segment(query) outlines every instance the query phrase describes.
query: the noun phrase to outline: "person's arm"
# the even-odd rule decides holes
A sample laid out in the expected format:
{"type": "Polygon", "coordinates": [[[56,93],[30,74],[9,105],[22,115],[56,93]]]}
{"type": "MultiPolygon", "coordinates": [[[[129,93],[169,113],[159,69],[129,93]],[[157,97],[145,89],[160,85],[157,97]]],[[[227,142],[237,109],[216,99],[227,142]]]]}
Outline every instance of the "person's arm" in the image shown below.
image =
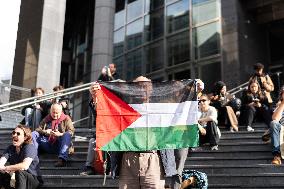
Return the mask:
{"type": "Polygon", "coordinates": [[[6,157],[1,157],[0,160],[0,172],[5,172],[5,164],[7,161],[6,157]]]}
{"type": "Polygon", "coordinates": [[[266,75],[265,77],[265,81],[262,82],[263,86],[267,92],[270,92],[274,91],[274,85],[269,75],[266,75]]]}
{"type": "Polygon", "coordinates": [[[282,119],[282,114],[284,110],[284,101],[283,99],[277,108],[276,108],[272,116],[272,119],[278,121],[280,121],[281,117],[282,119]]]}
{"type": "Polygon", "coordinates": [[[5,166],[4,171],[10,173],[8,172],[13,172],[21,170],[27,170],[32,162],[33,160],[33,158],[27,157],[23,160],[24,161],[17,164],[5,166]]]}

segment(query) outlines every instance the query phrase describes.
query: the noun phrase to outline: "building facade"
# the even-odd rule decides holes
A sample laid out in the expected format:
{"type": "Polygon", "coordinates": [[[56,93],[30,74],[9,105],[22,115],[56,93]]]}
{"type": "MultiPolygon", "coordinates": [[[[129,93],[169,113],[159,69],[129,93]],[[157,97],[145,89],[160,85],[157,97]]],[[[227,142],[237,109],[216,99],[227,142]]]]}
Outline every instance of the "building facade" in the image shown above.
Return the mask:
{"type": "Polygon", "coordinates": [[[49,88],[60,83],[67,87],[96,80],[100,73],[102,67],[112,62],[116,63],[118,72],[123,80],[131,80],[140,75],[144,75],[154,80],[173,80],[193,78],[201,78],[209,90],[215,81],[222,80],[231,88],[245,82],[253,72],[252,65],[258,62],[265,64],[265,71],[272,73],[272,77],[277,86],[283,84],[283,73],[284,27],[284,3],[280,0],[249,0],[156,0],[70,0],[56,1],[52,0],[38,1],[27,0],[21,2],[21,8],[13,74],[12,84],[29,88],[37,86],[45,86],[49,88]]]}

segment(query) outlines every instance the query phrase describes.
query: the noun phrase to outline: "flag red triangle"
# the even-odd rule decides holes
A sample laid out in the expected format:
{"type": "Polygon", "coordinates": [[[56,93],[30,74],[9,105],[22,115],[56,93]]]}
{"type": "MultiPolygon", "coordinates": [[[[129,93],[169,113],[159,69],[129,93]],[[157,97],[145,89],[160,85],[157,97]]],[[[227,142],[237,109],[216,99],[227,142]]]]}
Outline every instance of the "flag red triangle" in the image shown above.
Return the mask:
{"type": "Polygon", "coordinates": [[[97,149],[100,149],[114,138],[129,126],[141,116],[141,115],[120,98],[110,91],[101,85],[101,90],[97,91],[97,105],[96,112],[97,110],[96,127],[96,143],[97,149]]]}

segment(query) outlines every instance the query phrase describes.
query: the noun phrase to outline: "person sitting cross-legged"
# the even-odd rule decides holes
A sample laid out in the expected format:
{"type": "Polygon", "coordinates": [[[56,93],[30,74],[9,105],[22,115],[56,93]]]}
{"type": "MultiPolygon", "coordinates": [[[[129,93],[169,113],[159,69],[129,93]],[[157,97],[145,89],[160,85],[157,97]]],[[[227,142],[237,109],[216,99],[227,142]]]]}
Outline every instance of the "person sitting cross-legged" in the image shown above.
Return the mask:
{"type": "Polygon", "coordinates": [[[59,153],[59,160],[55,164],[56,167],[61,167],[65,166],[68,159],[68,155],[72,140],[72,136],[75,130],[71,119],[69,116],[64,114],[62,110],[62,106],[59,104],[53,104],[51,107],[50,114],[43,119],[38,128],[32,133],[33,141],[34,145],[41,150],[45,151],[49,153],[59,153]]]}
{"type": "Polygon", "coordinates": [[[281,164],[280,142],[280,135],[281,127],[283,127],[284,125],[284,86],[283,86],[280,92],[280,99],[278,103],[278,105],[274,112],[272,116],[272,120],[273,119],[270,124],[270,128],[272,148],[272,153],[274,157],[272,161],[272,164],[279,165],[281,164]]]}

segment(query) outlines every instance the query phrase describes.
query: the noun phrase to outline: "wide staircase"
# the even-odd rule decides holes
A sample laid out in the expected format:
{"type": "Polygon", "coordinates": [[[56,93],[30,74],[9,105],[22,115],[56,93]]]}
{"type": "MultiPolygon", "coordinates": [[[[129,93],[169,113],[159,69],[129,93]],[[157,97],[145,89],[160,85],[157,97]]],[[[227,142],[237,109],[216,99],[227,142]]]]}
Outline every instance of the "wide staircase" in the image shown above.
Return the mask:
{"type": "MultiPolygon", "coordinates": [[[[192,169],[204,172],[208,175],[209,184],[209,188],[224,188],[222,189],[237,188],[255,189],[262,188],[275,188],[284,189],[284,166],[277,166],[271,165],[272,156],[271,151],[271,144],[266,144],[261,140],[261,136],[267,128],[265,124],[257,123],[253,125],[255,132],[248,132],[244,126],[240,126],[240,131],[232,133],[225,128],[220,127],[222,135],[218,151],[212,151],[206,146],[202,148],[197,148],[189,151],[188,157],[185,165],[185,169],[192,169]]],[[[40,164],[43,177],[45,182],[43,188],[46,189],[53,189],[68,188],[85,189],[118,188],[118,179],[111,179],[110,176],[106,176],[105,185],[103,175],[80,176],[79,174],[84,166],[86,158],[88,145],[88,141],[94,130],[90,126],[91,122],[87,120],[76,122],[75,125],[76,130],[73,138],[73,142],[75,149],[75,153],[71,156],[67,166],[58,168],[53,166],[57,160],[57,156],[53,154],[40,154],[40,164]]],[[[22,118],[19,112],[12,109],[1,113],[3,121],[0,124],[0,155],[11,142],[11,132],[16,125],[22,118]]],[[[77,93],[73,102],[73,106],[76,107],[76,103],[80,101],[77,93]]],[[[88,97],[88,87],[80,89],[76,88],[76,91],[86,92],[88,97]]],[[[74,92],[65,91],[65,94],[74,94],[74,92]]],[[[79,112],[75,108],[73,112],[79,112]]],[[[46,98],[53,98],[47,95],[46,98]]],[[[88,104],[83,104],[84,108],[88,104]]],[[[80,119],[80,117],[73,120],[80,119]]]]}
{"type": "MultiPolygon", "coordinates": [[[[240,127],[240,131],[233,133],[221,127],[222,136],[218,151],[211,151],[208,147],[198,148],[190,151],[186,163],[185,168],[198,170],[204,172],[208,175],[209,184],[209,188],[279,188],[284,189],[284,166],[274,166],[270,164],[272,158],[271,151],[271,144],[266,144],[261,140],[261,136],[267,127],[263,124],[254,124],[255,132],[247,132],[244,127],[240,127]]],[[[88,137],[91,132],[88,125],[77,127],[73,141],[75,148],[75,152],[70,158],[67,167],[57,168],[53,166],[57,159],[56,155],[50,154],[44,154],[40,155],[40,165],[45,183],[43,188],[49,189],[70,188],[84,189],[89,188],[118,188],[118,179],[113,180],[108,175],[103,186],[104,178],[102,175],[81,176],[79,174],[85,162],[88,143],[88,137]]],[[[0,128],[0,139],[1,143],[0,150],[0,154],[11,142],[11,134],[12,128],[0,128]]]]}

